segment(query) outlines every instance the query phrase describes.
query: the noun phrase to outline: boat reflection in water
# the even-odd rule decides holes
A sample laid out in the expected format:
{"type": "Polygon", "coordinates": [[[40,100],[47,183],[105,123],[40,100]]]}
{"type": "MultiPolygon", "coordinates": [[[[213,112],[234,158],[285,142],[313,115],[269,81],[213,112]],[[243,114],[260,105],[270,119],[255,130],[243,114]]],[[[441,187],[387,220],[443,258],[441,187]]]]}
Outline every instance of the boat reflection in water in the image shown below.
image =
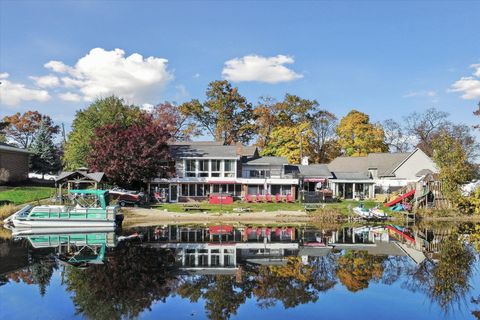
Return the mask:
{"type": "MultiPolygon", "coordinates": [[[[358,312],[360,319],[374,318],[376,314],[396,310],[400,316],[404,307],[398,307],[398,296],[416,297],[408,300],[412,309],[411,318],[439,318],[462,319],[478,313],[476,283],[480,282],[480,277],[474,267],[477,255],[473,248],[480,243],[480,227],[465,224],[451,226],[444,229],[403,227],[394,225],[322,228],[310,226],[283,226],[279,225],[245,226],[218,225],[212,226],[165,225],[124,230],[118,233],[100,229],[57,229],[13,230],[14,241],[9,244],[8,250],[0,250],[0,294],[11,286],[20,279],[33,279],[32,283],[42,285],[41,293],[47,291],[51,276],[57,275],[76,312],[87,318],[98,319],[115,319],[141,317],[150,312],[153,317],[164,315],[165,310],[183,310],[192,308],[212,319],[223,319],[245,314],[242,305],[269,318],[281,311],[295,310],[296,315],[308,314],[307,309],[312,305],[341,318],[345,315],[358,312]],[[27,268],[3,263],[19,249],[14,245],[28,240],[30,258],[25,261],[27,268]],[[328,303],[329,297],[349,302],[349,308],[339,308],[338,304],[328,303]],[[372,292],[381,292],[374,301],[370,297],[372,292]],[[161,306],[162,314],[155,306],[161,306]]],[[[64,314],[59,317],[68,318],[73,314],[64,314]]]]}

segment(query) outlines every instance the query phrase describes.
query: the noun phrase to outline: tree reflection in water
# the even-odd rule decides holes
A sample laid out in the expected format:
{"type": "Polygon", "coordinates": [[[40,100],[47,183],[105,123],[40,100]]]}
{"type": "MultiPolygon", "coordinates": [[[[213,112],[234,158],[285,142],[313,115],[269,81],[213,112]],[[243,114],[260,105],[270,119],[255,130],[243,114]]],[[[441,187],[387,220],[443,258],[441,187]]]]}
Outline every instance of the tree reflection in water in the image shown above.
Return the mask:
{"type": "Polygon", "coordinates": [[[339,281],[350,291],[355,292],[367,288],[371,280],[377,281],[381,279],[384,269],[383,262],[388,256],[374,256],[365,251],[355,251],[347,251],[338,261],[338,265],[336,271],[339,281]]]}
{"type": "Polygon", "coordinates": [[[405,287],[414,292],[420,291],[427,295],[432,301],[436,303],[447,313],[451,311],[453,307],[466,302],[466,297],[471,288],[470,283],[473,272],[473,265],[476,260],[475,254],[470,246],[460,239],[459,234],[452,234],[442,243],[442,250],[438,262],[428,259],[419,265],[414,271],[409,274],[405,283],[405,287]]]}
{"type": "Polygon", "coordinates": [[[150,307],[153,302],[158,300],[162,301],[172,293],[168,282],[169,278],[167,268],[174,257],[170,253],[135,245],[130,243],[126,243],[119,247],[108,257],[103,265],[92,265],[85,269],[70,267],[66,268],[67,290],[74,294],[72,298],[76,306],[77,312],[91,319],[109,319],[132,318],[137,316],[144,310],[150,307]]]}

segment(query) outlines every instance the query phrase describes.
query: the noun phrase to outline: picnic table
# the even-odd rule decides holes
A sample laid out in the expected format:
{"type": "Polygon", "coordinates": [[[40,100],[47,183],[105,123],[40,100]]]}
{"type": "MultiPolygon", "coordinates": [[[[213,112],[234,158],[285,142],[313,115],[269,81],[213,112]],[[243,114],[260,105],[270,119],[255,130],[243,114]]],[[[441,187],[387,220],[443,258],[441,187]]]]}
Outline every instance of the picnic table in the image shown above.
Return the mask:
{"type": "Polygon", "coordinates": [[[320,203],[307,203],[303,205],[305,206],[304,207],[305,211],[313,211],[317,210],[321,208],[324,208],[324,204],[320,203]]]}
{"type": "Polygon", "coordinates": [[[198,203],[186,203],[182,205],[183,210],[187,211],[192,210],[197,210],[201,211],[202,209],[198,203]]]}

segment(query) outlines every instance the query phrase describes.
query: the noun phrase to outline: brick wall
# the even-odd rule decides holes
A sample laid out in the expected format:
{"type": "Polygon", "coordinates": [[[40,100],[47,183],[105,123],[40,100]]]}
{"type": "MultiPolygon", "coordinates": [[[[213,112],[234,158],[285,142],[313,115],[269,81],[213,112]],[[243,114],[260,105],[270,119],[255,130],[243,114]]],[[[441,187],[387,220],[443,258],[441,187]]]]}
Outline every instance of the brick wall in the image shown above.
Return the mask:
{"type": "Polygon", "coordinates": [[[16,182],[25,180],[28,178],[29,154],[25,153],[9,152],[2,150],[0,150],[0,185],[9,182],[16,182]]]}

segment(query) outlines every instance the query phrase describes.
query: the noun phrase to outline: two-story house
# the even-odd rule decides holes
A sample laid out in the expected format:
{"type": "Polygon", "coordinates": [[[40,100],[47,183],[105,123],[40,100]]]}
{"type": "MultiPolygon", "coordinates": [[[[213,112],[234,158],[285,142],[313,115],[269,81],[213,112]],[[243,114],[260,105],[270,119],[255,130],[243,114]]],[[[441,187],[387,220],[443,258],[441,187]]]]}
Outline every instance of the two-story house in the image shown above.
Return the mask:
{"type": "Polygon", "coordinates": [[[289,194],[295,196],[298,179],[291,173],[286,173],[285,168],[288,164],[286,158],[280,157],[259,157],[256,147],[245,147],[240,144],[232,145],[225,145],[221,142],[209,142],[199,141],[195,142],[175,142],[170,145],[170,153],[173,160],[174,172],[173,176],[168,178],[155,178],[149,182],[149,192],[161,193],[164,200],[170,202],[198,201],[206,199],[212,193],[228,193],[237,198],[243,197],[247,194],[280,194],[284,195],[289,194]]]}

